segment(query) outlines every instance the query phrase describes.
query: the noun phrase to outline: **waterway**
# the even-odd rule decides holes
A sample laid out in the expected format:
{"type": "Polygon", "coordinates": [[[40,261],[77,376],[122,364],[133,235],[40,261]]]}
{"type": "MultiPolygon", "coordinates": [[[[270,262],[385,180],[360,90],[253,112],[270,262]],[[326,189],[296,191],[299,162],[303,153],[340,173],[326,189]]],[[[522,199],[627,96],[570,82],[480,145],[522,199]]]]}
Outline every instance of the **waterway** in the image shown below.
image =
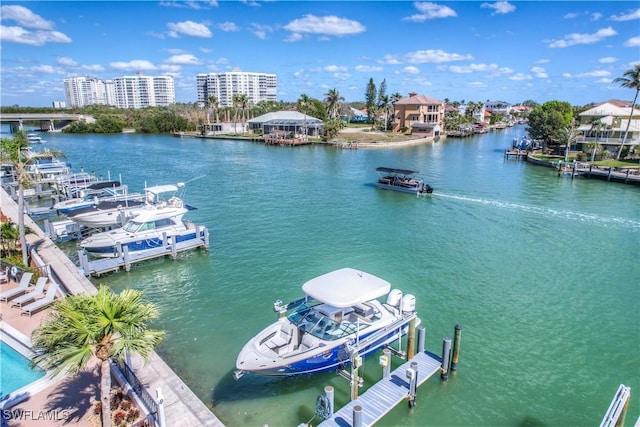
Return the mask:
{"type": "MultiPolygon", "coordinates": [[[[65,152],[75,171],[83,170],[120,179],[136,192],[146,185],[187,182],[186,202],[198,208],[186,216],[210,229],[211,251],[198,250],[179,256],[179,260],[161,259],[135,265],[130,272],[111,273],[95,280],[118,291],[130,287],[143,290],[146,298],[159,306],[162,315],[155,325],[168,333],[158,352],[227,426],[294,426],[313,419],[316,398],[327,384],[335,387],[337,407],[349,400],[349,383],[332,373],[294,379],[270,380],[246,376],[236,383],[231,377],[238,351],[258,330],[275,319],[273,301],[298,298],[302,282],[342,266],[361,269],[389,280],[393,286],[416,296],[418,312],[427,331],[427,348],[440,354],[443,336],[451,337],[456,323],[463,327],[459,368],[445,384],[436,375],[419,389],[416,408],[399,405],[378,424],[392,426],[443,426],[598,425],[620,383],[631,387],[633,399],[627,418],[634,423],[640,414],[640,200],[639,187],[587,179],[558,177],[554,170],[502,158],[514,137],[525,135],[523,126],[484,135],[396,149],[338,150],[322,146],[284,148],[231,140],[209,140],[141,135],[47,135],[45,146],[65,152]],[[435,190],[433,196],[421,198],[374,188],[377,166],[416,169],[435,190]]],[[[380,375],[376,357],[365,360],[365,388],[380,375]]],[[[72,255],[76,251],[73,242],[64,248],[72,255]]]]}

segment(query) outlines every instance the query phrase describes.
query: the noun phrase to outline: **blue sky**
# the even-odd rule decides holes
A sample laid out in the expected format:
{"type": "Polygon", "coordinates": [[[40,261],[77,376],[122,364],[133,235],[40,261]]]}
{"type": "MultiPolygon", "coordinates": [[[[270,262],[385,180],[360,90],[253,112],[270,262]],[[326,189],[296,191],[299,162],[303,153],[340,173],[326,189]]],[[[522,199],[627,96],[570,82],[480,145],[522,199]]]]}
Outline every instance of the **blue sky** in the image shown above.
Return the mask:
{"type": "Polygon", "coordinates": [[[550,100],[561,100],[580,105],[614,98],[632,100],[634,92],[611,82],[640,61],[640,7],[638,1],[463,1],[441,2],[375,1],[164,1],[2,1],[0,39],[0,101],[1,105],[50,106],[53,100],[65,101],[63,79],[76,75],[89,75],[107,79],[141,72],[147,75],[171,74],[175,78],[176,102],[196,102],[195,74],[236,70],[278,74],[278,100],[295,101],[303,94],[322,100],[329,89],[335,89],[348,101],[363,101],[367,83],[372,77],[377,86],[385,79],[388,94],[413,92],[441,99],[474,101],[499,100],[516,104],[529,98],[540,103],[550,100]]]}

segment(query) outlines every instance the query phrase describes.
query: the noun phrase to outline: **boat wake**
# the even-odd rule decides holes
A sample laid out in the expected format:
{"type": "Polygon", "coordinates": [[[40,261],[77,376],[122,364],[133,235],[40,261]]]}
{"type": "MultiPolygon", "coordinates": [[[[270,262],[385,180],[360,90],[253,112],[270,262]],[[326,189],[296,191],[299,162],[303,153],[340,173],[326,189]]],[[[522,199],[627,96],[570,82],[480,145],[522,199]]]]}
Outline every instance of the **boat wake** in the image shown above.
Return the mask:
{"type": "Polygon", "coordinates": [[[466,202],[479,204],[516,211],[520,211],[546,217],[552,217],[600,225],[606,227],[612,226],[626,228],[636,232],[640,232],[640,222],[632,219],[620,217],[604,217],[600,215],[561,209],[556,209],[548,207],[543,207],[513,203],[504,201],[445,194],[441,193],[432,193],[432,197],[444,198],[466,202]]]}

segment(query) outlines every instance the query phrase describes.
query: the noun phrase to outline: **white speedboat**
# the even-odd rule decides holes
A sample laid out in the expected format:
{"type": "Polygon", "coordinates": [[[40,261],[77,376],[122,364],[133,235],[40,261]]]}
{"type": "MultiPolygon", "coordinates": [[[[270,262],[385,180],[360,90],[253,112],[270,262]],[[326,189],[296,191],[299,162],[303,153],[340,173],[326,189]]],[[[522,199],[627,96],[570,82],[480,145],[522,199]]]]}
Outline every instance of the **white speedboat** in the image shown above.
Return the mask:
{"type": "Polygon", "coordinates": [[[61,201],[54,204],[53,209],[62,214],[66,215],[74,211],[94,205],[98,205],[101,202],[108,201],[124,203],[126,201],[144,200],[142,194],[138,193],[128,194],[126,185],[122,185],[119,181],[102,181],[96,182],[76,191],[77,197],[61,201]]]}
{"type": "Polygon", "coordinates": [[[28,142],[32,144],[41,144],[45,142],[43,138],[39,135],[36,133],[31,132],[27,134],[27,136],[28,142]]]}
{"type": "Polygon", "coordinates": [[[161,185],[146,188],[144,196],[135,199],[115,200],[108,200],[102,201],[96,204],[70,212],[67,216],[79,225],[95,228],[104,228],[124,225],[128,220],[143,210],[152,207],[163,207],[169,204],[176,206],[184,207],[181,199],[178,195],[179,191],[184,188],[184,184],[181,183],[177,185],[161,185]]]}
{"type": "Polygon", "coordinates": [[[183,205],[182,200],[178,198],[173,198],[163,205],[146,205],[121,227],[108,231],[97,233],[81,241],[80,245],[87,253],[96,257],[109,258],[121,255],[126,246],[129,253],[147,250],[167,246],[169,238],[176,243],[196,238],[197,232],[195,225],[181,219],[188,210],[183,205]]]}
{"type": "Polygon", "coordinates": [[[368,273],[350,268],[344,268],[317,277],[305,283],[302,287],[305,297],[286,305],[277,300],[273,309],[279,313],[279,319],[261,331],[244,345],[237,358],[234,376],[236,380],[246,373],[275,377],[286,377],[337,370],[350,364],[351,355],[355,351],[359,356],[364,357],[388,345],[407,333],[409,322],[416,318],[416,327],[420,321],[415,311],[415,296],[407,294],[403,296],[401,290],[392,290],[389,282],[368,273]],[[386,296],[385,303],[377,300],[386,296]]]}
{"type": "Polygon", "coordinates": [[[423,179],[416,177],[417,171],[412,170],[382,167],[378,167],[376,171],[379,177],[376,185],[378,188],[402,192],[418,195],[424,195],[433,193],[433,188],[429,185],[425,183],[423,179]]]}

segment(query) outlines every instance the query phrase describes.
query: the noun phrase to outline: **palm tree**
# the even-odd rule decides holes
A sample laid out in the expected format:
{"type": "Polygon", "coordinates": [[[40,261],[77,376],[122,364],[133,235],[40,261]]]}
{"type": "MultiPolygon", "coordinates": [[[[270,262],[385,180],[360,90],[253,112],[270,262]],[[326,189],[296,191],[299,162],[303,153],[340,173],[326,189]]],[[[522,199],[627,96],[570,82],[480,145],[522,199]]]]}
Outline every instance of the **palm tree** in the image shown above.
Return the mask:
{"type": "Polygon", "coordinates": [[[591,163],[593,163],[595,159],[595,155],[599,148],[600,148],[600,144],[598,136],[598,131],[600,131],[600,136],[602,133],[602,129],[605,128],[605,124],[599,119],[591,119],[591,131],[595,136],[594,142],[587,145],[592,151],[591,154],[591,163]]]}
{"type": "MultiPolygon", "coordinates": [[[[214,124],[218,122],[218,113],[219,103],[217,97],[214,95],[210,95],[207,99],[207,109],[214,112],[215,118],[214,124]]],[[[210,123],[210,118],[208,115],[208,123],[210,123]]]]}
{"type": "Polygon", "coordinates": [[[378,102],[378,107],[380,111],[384,113],[385,121],[384,130],[387,131],[388,127],[388,119],[389,111],[390,107],[393,108],[393,104],[391,103],[390,98],[388,95],[383,95],[379,97],[378,102]]]}
{"type": "Polygon", "coordinates": [[[48,370],[53,369],[52,376],[66,370],[73,374],[80,372],[94,356],[99,359],[101,374],[100,392],[102,415],[102,427],[109,427],[111,422],[110,394],[111,390],[111,378],[110,365],[112,360],[123,360],[128,352],[134,352],[148,360],[154,348],[164,338],[164,332],[148,329],[148,323],[158,317],[158,311],[153,304],[142,302],[142,294],[139,290],[127,289],[116,295],[107,286],[101,285],[95,295],[79,294],[57,301],[53,307],[51,315],[33,332],[33,345],[38,354],[32,362],[48,370]]]}
{"type": "Polygon", "coordinates": [[[621,87],[635,89],[635,95],[632,104],[628,121],[622,142],[616,158],[619,159],[623,148],[627,138],[630,126],[634,112],[636,103],[640,89],[640,64],[636,64],[633,68],[626,71],[621,78],[619,77],[613,80],[614,83],[618,83],[621,87]]]}
{"type": "Polygon", "coordinates": [[[330,89],[325,95],[324,101],[327,106],[327,112],[329,119],[335,119],[339,118],[341,109],[341,103],[344,102],[344,97],[342,97],[336,89],[330,89]]]}
{"type": "Polygon", "coordinates": [[[23,265],[28,266],[28,253],[24,221],[24,189],[30,182],[30,178],[26,167],[40,159],[53,157],[64,158],[65,156],[62,152],[54,150],[46,149],[39,152],[29,152],[29,143],[26,135],[23,131],[19,131],[14,134],[13,138],[4,138],[0,139],[0,157],[2,162],[10,163],[16,172],[18,187],[18,228],[22,253],[22,259],[23,265]]]}
{"type": "Polygon", "coordinates": [[[249,100],[248,95],[243,93],[244,94],[239,94],[237,95],[237,99],[238,105],[242,114],[243,134],[244,135],[245,134],[246,124],[246,118],[247,112],[249,108],[249,100]]]}
{"type": "Polygon", "coordinates": [[[304,115],[303,123],[304,135],[306,136],[307,132],[306,123],[306,116],[308,112],[308,110],[311,104],[311,100],[308,95],[302,93],[300,97],[297,101],[297,103],[296,107],[298,111],[303,113],[304,115]]]}

